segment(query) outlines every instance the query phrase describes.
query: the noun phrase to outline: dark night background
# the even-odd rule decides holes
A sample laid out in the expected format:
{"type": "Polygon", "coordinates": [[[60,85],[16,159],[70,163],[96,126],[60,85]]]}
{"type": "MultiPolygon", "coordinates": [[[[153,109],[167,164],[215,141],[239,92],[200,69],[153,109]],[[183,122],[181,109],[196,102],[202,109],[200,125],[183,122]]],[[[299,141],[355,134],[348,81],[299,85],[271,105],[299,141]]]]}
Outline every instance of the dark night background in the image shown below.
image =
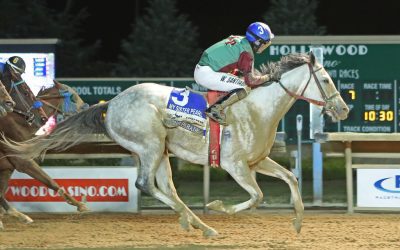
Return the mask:
{"type": "MultiPolygon", "coordinates": [[[[327,35],[400,35],[399,19],[400,15],[400,1],[392,0],[337,0],[333,1],[319,0],[317,14],[317,23],[327,28],[327,35]]],[[[177,7],[180,14],[185,14],[194,26],[198,27],[199,35],[199,45],[204,49],[213,43],[231,34],[243,34],[247,26],[252,22],[262,20],[262,16],[268,9],[271,2],[267,0],[259,1],[242,1],[238,3],[231,1],[217,1],[203,0],[199,1],[177,0],[177,7]]],[[[108,1],[82,0],[75,3],[74,8],[86,8],[90,15],[83,24],[81,37],[88,44],[100,39],[102,43],[101,58],[105,60],[115,60],[119,52],[121,40],[127,37],[132,30],[132,25],[137,17],[144,13],[144,10],[149,2],[145,0],[134,0],[124,1],[120,0],[108,1]]],[[[55,9],[62,9],[66,1],[62,0],[50,0],[47,5],[55,9]]]]}

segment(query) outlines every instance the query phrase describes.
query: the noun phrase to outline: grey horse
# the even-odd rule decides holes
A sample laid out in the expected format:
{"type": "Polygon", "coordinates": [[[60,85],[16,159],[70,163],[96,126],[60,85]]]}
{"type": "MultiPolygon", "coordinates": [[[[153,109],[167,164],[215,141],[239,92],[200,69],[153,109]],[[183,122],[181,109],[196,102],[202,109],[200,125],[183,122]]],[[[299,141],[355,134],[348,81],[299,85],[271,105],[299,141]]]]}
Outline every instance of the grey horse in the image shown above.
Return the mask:
{"type": "MultiPolygon", "coordinates": [[[[16,156],[31,159],[39,156],[49,149],[62,150],[83,142],[94,133],[105,133],[123,147],[139,156],[140,162],[136,187],[168,205],[180,215],[179,222],[184,229],[194,228],[201,229],[205,236],[217,235],[217,231],[200,220],[184,203],[178,196],[172,180],[172,175],[168,155],[169,151],[184,160],[194,163],[204,165],[208,163],[208,139],[201,140],[198,135],[178,128],[171,128],[165,125],[166,116],[166,103],[173,88],[152,83],[143,83],[129,88],[108,102],[96,105],[64,121],[49,136],[40,136],[21,143],[4,141],[16,156]]],[[[279,122],[298,98],[323,107],[323,111],[335,121],[347,119],[349,109],[338,92],[331,78],[322,65],[316,62],[314,55],[310,54],[293,54],[282,57],[279,62],[266,64],[261,73],[271,73],[279,81],[253,89],[248,97],[226,109],[228,125],[223,128],[221,142],[221,167],[229,173],[238,184],[250,194],[250,199],[235,205],[226,205],[221,201],[214,201],[207,205],[211,209],[231,214],[256,206],[262,201],[263,195],[252,173],[255,172],[279,178],[283,180],[289,185],[294,203],[295,217],[293,223],[297,232],[300,232],[304,209],[296,178],[292,173],[268,157],[274,141],[279,122]]]]}

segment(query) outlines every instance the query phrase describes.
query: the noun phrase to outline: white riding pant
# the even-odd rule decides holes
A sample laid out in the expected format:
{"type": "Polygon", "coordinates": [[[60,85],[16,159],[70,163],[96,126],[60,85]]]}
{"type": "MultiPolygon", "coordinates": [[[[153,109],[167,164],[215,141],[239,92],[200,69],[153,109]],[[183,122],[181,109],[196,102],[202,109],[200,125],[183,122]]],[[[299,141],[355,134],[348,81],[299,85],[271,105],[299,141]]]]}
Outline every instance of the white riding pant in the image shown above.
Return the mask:
{"type": "Polygon", "coordinates": [[[235,89],[241,88],[245,88],[244,80],[234,75],[227,73],[219,72],[215,72],[211,67],[207,66],[202,66],[197,64],[194,73],[194,78],[197,83],[208,89],[212,90],[228,92],[235,89]]]}

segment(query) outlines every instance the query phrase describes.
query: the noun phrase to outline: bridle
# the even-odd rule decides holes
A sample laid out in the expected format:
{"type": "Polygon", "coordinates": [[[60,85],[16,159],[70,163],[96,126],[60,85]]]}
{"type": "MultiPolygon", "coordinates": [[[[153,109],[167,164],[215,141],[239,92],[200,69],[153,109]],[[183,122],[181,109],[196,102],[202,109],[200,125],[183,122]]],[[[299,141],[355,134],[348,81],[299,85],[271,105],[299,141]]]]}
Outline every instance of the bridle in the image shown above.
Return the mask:
{"type": "Polygon", "coordinates": [[[53,113],[49,114],[49,116],[53,115],[57,113],[63,116],[64,117],[68,114],[59,107],[63,104],[62,103],[64,99],[64,105],[69,106],[71,93],[67,91],[64,92],[57,95],[58,94],[46,94],[38,96],[37,95],[38,100],[39,98],[43,104],[53,109],[53,113]],[[45,100],[49,100],[52,99],[57,99],[59,100],[57,104],[55,105],[54,105],[47,101],[45,100]]]}
{"type": "Polygon", "coordinates": [[[332,100],[336,97],[340,95],[338,91],[334,92],[329,98],[327,95],[322,87],[322,86],[319,80],[316,75],[316,71],[317,72],[323,68],[324,67],[321,67],[315,70],[313,70],[313,65],[312,67],[311,63],[307,63],[309,67],[310,73],[310,75],[306,85],[299,95],[291,91],[284,86],[280,80],[278,82],[280,86],[284,89],[286,93],[297,100],[299,99],[304,100],[310,103],[323,107],[323,113],[327,108],[331,109],[332,106],[332,100]],[[307,88],[308,87],[312,77],[313,77],[316,83],[322,97],[323,101],[305,97],[304,94],[307,88]],[[331,107],[329,107],[328,103],[329,105],[330,103],[331,107]]]}
{"type": "Polygon", "coordinates": [[[11,95],[13,90],[14,90],[18,98],[26,110],[27,111],[24,111],[14,107],[13,112],[23,116],[29,125],[32,125],[33,121],[34,121],[35,115],[32,111],[33,109],[37,109],[41,117],[43,123],[45,118],[47,121],[47,116],[41,107],[41,103],[37,101],[35,101],[35,98],[32,98],[32,93],[27,93],[29,94],[31,99],[34,103],[31,105],[26,101],[19,89],[18,86],[24,83],[27,83],[22,78],[19,82],[14,82],[11,77],[10,79],[11,84],[10,87],[9,94],[11,95]]]}
{"type": "Polygon", "coordinates": [[[74,114],[75,114],[81,110],[85,109],[85,103],[78,107],[78,104],[74,102],[74,93],[68,87],[63,89],[63,85],[55,81],[54,87],[53,87],[48,91],[43,91],[42,89],[37,97],[43,104],[43,105],[48,107],[52,109],[52,111],[49,111],[49,117],[56,115],[58,121],[63,120],[74,114]],[[48,100],[51,100],[56,98],[57,102],[53,104],[48,100]],[[55,89],[58,93],[51,93],[55,89]]]}

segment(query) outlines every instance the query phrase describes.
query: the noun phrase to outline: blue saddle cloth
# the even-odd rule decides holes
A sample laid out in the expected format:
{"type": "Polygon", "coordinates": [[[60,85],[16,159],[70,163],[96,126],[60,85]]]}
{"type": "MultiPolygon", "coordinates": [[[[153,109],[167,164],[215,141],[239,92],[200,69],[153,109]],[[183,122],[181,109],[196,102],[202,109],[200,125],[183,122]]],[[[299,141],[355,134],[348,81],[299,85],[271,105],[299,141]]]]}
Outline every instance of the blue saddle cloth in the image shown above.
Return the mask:
{"type": "Polygon", "coordinates": [[[167,113],[170,119],[174,120],[177,126],[181,127],[184,129],[195,133],[204,134],[205,130],[207,117],[206,116],[205,111],[207,107],[207,103],[205,99],[201,94],[191,91],[187,89],[179,88],[173,88],[170,95],[168,99],[167,108],[167,113]]]}

